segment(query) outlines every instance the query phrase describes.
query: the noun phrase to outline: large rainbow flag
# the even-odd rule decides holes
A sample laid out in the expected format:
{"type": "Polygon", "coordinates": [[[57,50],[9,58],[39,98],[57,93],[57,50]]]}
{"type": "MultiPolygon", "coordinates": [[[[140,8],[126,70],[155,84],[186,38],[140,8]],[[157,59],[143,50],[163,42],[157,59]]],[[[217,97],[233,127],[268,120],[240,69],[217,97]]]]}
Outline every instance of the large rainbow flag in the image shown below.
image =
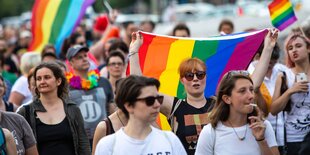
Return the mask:
{"type": "Polygon", "coordinates": [[[283,30],[292,24],[296,21],[297,21],[297,17],[295,15],[293,7],[290,1],[288,0],[274,0],[273,2],[268,5],[269,10],[271,19],[273,25],[281,31],[283,30]]]}
{"type": "Polygon", "coordinates": [[[33,6],[31,24],[32,22],[32,28],[33,40],[29,48],[29,51],[33,51],[40,52],[46,44],[50,43],[55,45],[58,54],[59,54],[63,42],[65,38],[69,36],[75,28],[80,22],[85,13],[87,7],[91,5],[95,0],[36,0],[33,6]]]}
{"type": "Polygon", "coordinates": [[[196,57],[205,62],[207,66],[207,76],[205,94],[207,96],[215,95],[217,85],[222,76],[228,71],[233,70],[242,70],[246,69],[248,65],[261,45],[268,30],[264,30],[223,36],[213,37],[202,39],[197,39],[181,38],[158,35],[144,32],[140,32],[143,36],[143,43],[140,49],[139,53],[141,70],[145,76],[152,77],[159,79],[161,83],[160,92],[170,95],[185,98],[185,93],[184,88],[179,79],[178,66],[184,59],[196,57]]]}

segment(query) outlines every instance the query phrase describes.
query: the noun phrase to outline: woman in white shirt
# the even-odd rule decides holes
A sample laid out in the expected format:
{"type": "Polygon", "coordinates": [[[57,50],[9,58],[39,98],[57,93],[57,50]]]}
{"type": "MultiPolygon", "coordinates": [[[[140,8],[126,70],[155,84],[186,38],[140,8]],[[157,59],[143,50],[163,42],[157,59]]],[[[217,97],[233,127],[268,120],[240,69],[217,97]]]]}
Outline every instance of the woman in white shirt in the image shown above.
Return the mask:
{"type": "MultiPolygon", "coordinates": [[[[218,87],[217,97],[217,101],[209,115],[209,119],[210,123],[206,126],[202,130],[199,138],[195,154],[198,155],[208,154],[213,155],[245,155],[249,154],[253,155],[278,155],[279,153],[273,131],[270,122],[261,120],[263,119],[262,113],[254,102],[254,89],[256,94],[262,82],[267,69],[266,65],[270,64],[260,60],[259,65],[265,67],[260,67],[260,71],[255,71],[262,73],[255,76],[251,79],[247,71],[230,71],[224,75],[218,87]]],[[[265,48],[269,49],[263,51],[263,57],[269,57],[277,39],[278,31],[276,30],[273,34],[270,30],[265,39],[265,48]]]]}
{"type": "Polygon", "coordinates": [[[158,90],[160,84],[158,80],[140,76],[134,76],[132,75],[122,81],[119,86],[119,89],[116,94],[115,101],[120,110],[122,110],[126,117],[129,118],[127,125],[119,130],[114,134],[102,138],[97,145],[95,152],[95,155],[107,155],[140,154],[159,154],[182,155],[186,154],[185,150],[176,135],[169,131],[162,131],[151,126],[151,123],[155,121],[159,113],[161,105],[163,101],[163,96],[159,95],[158,90]]]}

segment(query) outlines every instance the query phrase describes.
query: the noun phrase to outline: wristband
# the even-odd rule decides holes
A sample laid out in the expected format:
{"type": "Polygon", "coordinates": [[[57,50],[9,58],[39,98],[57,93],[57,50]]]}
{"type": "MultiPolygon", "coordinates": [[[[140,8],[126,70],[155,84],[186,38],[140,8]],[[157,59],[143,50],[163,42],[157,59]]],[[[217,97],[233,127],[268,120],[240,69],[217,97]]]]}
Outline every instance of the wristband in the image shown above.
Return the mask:
{"type": "Polygon", "coordinates": [[[128,57],[128,58],[133,55],[139,53],[137,52],[129,52],[128,57]]]}
{"type": "Polygon", "coordinates": [[[265,140],[265,137],[261,138],[263,139],[256,139],[255,137],[255,140],[259,142],[265,140]]]}

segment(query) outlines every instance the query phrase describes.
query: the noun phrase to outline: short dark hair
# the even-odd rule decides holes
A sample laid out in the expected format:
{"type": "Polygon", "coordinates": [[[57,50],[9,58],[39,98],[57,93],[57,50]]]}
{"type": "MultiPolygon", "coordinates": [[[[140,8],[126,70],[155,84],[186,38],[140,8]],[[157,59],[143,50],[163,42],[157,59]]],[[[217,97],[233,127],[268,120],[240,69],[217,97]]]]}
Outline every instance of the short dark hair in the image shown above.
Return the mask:
{"type": "Polygon", "coordinates": [[[228,25],[233,29],[234,29],[234,25],[232,21],[228,19],[223,19],[220,23],[219,27],[218,28],[219,33],[220,32],[223,26],[224,25],[228,25]]]}
{"type": "Polygon", "coordinates": [[[190,37],[190,31],[187,25],[183,23],[180,23],[176,25],[173,30],[173,34],[171,35],[175,36],[176,31],[179,30],[185,30],[188,34],[190,37]]]}
{"type": "Polygon", "coordinates": [[[112,51],[109,55],[106,60],[107,66],[109,64],[111,57],[117,57],[121,58],[122,62],[125,63],[125,58],[123,53],[119,51],[115,50],[116,51],[112,51]]]}
{"type": "MultiPolygon", "coordinates": [[[[35,81],[37,80],[36,78],[37,72],[39,69],[46,68],[50,69],[54,75],[56,79],[61,79],[61,83],[58,87],[57,91],[57,95],[59,98],[66,99],[67,96],[68,98],[68,83],[66,78],[63,72],[58,64],[54,62],[43,62],[40,64],[35,68],[33,76],[34,76],[35,81]]],[[[40,98],[40,94],[37,88],[35,89],[36,97],[40,98]]]]}
{"type": "Polygon", "coordinates": [[[42,60],[46,57],[52,57],[56,59],[57,59],[57,57],[55,53],[47,52],[43,53],[41,55],[41,60],[42,60]]]}
{"type": "Polygon", "coordinates": [[[132,21],[125,21],[127,22],[123,22],[122,24],[125,30],[126,29],[127,29],[130,24],[134,24],[134,22],[132,21]]]}
{"type": "Polygon", "coordinates": [[[131,75],[123,80],[121,80],[118,87],[118,91],[116,92],[115,101],[118,108],[122,110],[127,118],[129,118],[129,114],[125,107],[125,104],[128,103],[130,107],[131,106],[135,106],[135,103],[138,96],[142,93],[141,90],[143,88],[147,86],[156,86],[157,90],[159,88],[160,84],[160,83],[157,79],[151,78],[146,77],[142,76],[131,75]]]}
{"type": "Polygon", "coordinates": [[[152,21],[150,20],[144,20],[146,21],[142,21],[140,24],[140,25],[149,24],[151,25],[152,29],[155,29],[156,24],[152,21]]]}
{"type": "Polygon", "coordinates": [[[110,47],[109,48],[109,52],[120,49],[120,50],[126,54],[130,53],[129,52],[129,49],[127,45],[124,41],[115,41],[117,42],[112,43],[110,47]]]}

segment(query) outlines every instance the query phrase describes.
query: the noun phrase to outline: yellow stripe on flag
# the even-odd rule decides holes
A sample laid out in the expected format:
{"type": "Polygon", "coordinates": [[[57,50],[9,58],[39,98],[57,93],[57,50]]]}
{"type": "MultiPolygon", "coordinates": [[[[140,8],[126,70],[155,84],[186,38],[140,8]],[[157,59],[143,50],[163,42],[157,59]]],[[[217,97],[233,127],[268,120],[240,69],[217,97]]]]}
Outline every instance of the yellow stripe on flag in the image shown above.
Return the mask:
{"type": "Polygon", "coordinates": [[[273,20],[277,17],[283,13],[291,7],[292,7],[291,3],[287,2],[289,3],[287,3],[282,7],[276,11],[271,15],[271,20],[273,20]]]}
{"type": "Polygon", "coordinates": [[[194,46],[195,40],[178,40],[171,44],[171,46],[169,52],[166,69],[165,70],[161,75],[159,79],[161,84],[160,89],[159,91],[165,94],[173,96],[177,96],[177,91],[179,82],[180,81],[175,79],[179,79],[179,74],[176,70],[178,69],[180,63],[187,58],[191,58],[194,46]]]}
{"type": "Polygon", "coordinates": [[[40,44],[35,50],[36,51],[41,51],[45,45],[46,44],[47,44],[49,40],[52,27],[53,23],[57,13],[59,6],[61,2],[61,0],[50,0],[48,3],[48,4],[44,13],[43,22],[42,20],[43,35],[43,39],[40,44]]]}

